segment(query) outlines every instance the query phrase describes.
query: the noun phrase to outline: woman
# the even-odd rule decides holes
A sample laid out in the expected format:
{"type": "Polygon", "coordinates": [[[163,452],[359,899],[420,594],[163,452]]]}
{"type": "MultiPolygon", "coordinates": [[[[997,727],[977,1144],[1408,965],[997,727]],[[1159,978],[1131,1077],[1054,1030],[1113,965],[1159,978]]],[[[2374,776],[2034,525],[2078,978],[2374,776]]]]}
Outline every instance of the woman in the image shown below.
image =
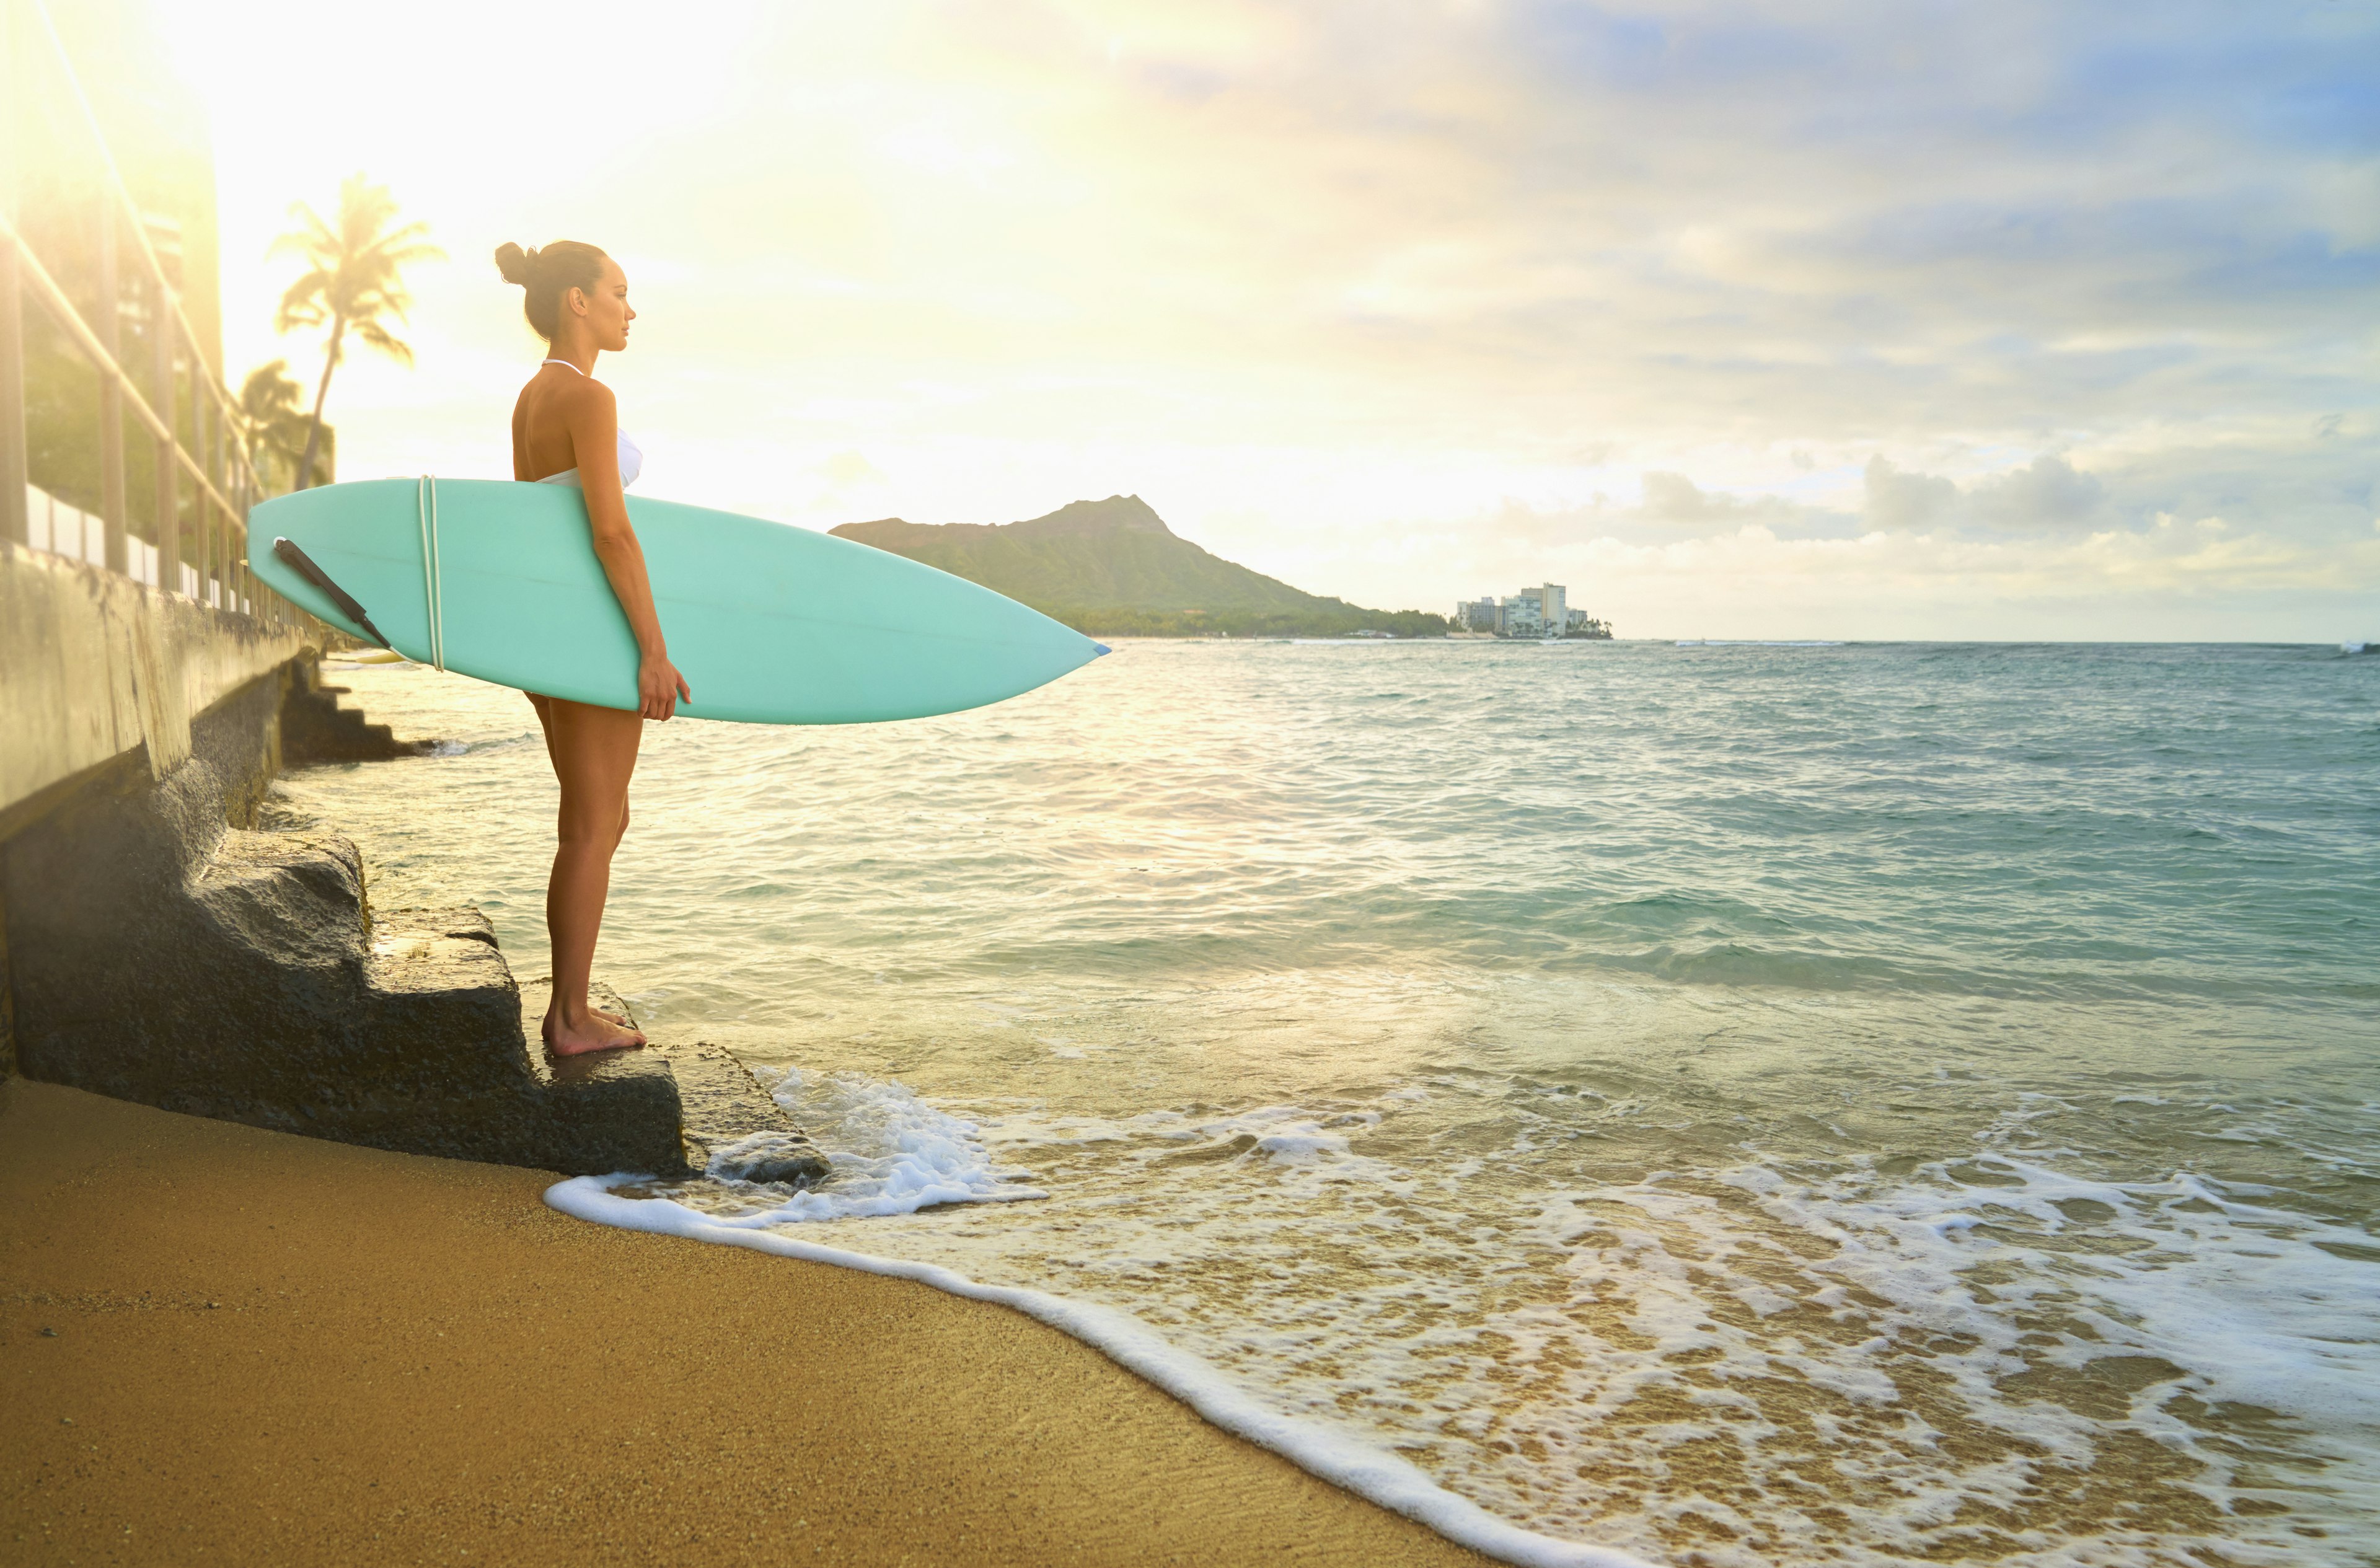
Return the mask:
{"type": "Polygon", "coordinates": [[[668,657],[640,547],[625,510],[624,490],[640,468],[641,454],[618,428],[613,395],[591,375],[599,352],[625,350],[633,310],[623,269],[600,249],[576,241],[560,241],[536,250],[507,243],[495,253],[504,278],[526,289],[525,313],[551,353],[520,393],[511,424],[515,480],[574,485],[583,490],[594,548],[639,647],[638,710],[617,710],[530,693],[560,785],[559,843],[549,884],[547,912],[552,966],[552,1001],[541,1026],[544,1043],[558,1055],[644,1045],[645,1036],[587,1000],[591,964],[607,895],[612,857],[629,823],[627,796],[645,719],[667,721],[691,690],[668,657]]]}

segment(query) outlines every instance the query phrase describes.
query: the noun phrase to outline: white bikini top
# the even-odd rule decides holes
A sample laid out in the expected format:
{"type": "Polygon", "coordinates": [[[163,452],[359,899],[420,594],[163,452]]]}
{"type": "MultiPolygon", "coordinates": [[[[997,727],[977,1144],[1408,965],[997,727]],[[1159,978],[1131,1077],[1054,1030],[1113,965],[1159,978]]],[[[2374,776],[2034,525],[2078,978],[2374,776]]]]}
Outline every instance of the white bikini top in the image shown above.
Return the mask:
{"type": "MultiPolygon", "coordinates": [[[[640,474],[642,456],[641,450],[624,431],[617,433],[617,463],[620,479],[624,489],[633,484],[640,474]]],[[[574,467],[562,472],[545,477],[536,482],[566,485],[583,489],[583,482],[577,468],[574,467]]],[[[577,367],[565,360],[549,358],[542,363],[563,365],[577,371],[577,367]]]]}

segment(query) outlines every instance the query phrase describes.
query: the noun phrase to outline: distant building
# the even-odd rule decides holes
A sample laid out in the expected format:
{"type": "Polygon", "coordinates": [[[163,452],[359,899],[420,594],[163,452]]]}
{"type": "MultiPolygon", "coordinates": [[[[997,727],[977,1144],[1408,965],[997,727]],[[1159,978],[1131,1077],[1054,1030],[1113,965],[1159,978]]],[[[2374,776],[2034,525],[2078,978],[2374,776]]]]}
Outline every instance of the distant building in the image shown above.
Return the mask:
{"type": "Polygon", "coordinates": [[[1503,624],[1499,629],[1501,635],[1518,638],[1560,636],[1567,623],[1566,590],[1562,585],[1546,584],[1523,589],[1502,602],[1503,624]]]}
{"type": "Polygon", "coordinates": [[[1607,624],[1567,605],[1567,590],[1563,585],[1548,583],[1524,588],[1501,600],[1484,598],[1458,602],[1451,618],[1456,632],[1485,633],[1503,638],[1531,639],[1564,637],[1606,639],[1612,636],[1607,624]]]}

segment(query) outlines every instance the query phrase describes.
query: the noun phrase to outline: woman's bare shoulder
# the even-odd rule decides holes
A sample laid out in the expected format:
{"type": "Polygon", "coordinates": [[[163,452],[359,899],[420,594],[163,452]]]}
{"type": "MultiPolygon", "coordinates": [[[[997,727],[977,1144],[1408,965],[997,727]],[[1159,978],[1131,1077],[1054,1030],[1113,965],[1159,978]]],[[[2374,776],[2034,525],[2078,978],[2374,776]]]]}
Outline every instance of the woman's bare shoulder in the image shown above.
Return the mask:
{"type": "Polygon", "coordinates": [[[616,400],[613,392],[601,382],[587,377],[573,377],[568,383],[557,386],[552,394],[556,406],[573,419],[595,416],[616,417],[616,400]]]}

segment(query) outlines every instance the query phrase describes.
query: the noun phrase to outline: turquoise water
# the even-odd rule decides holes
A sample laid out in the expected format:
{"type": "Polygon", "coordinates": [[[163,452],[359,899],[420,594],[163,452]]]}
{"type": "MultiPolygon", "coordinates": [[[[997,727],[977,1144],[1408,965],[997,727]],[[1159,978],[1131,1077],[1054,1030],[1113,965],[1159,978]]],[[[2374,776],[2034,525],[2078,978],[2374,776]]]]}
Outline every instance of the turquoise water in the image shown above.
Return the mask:
{"type": "MultiPolygon", "coordinates": [[[[838,1246],[1119,1307],[1269,1406],[1410,1458],[1441,1486],[1529,1530],[1672,1562],[2380,1562],[2380,660],[2292,648],[1142,643],[1002,708],[898,726],[793,731],[680,722],[650,727],[598,968],[655,1029],[728,1043],[763,1072],[839,1161],[816,1195],[696,1182],[672,1196],[838,1246]]],[[[477,901],[523,975],[542,972],[541,896],[555,791],[519,694],[406,666],[344,675],[372,716],[457,743],[441,758],[295,775],[288,794],[363,845],[377,902],[477,901]]]]}

